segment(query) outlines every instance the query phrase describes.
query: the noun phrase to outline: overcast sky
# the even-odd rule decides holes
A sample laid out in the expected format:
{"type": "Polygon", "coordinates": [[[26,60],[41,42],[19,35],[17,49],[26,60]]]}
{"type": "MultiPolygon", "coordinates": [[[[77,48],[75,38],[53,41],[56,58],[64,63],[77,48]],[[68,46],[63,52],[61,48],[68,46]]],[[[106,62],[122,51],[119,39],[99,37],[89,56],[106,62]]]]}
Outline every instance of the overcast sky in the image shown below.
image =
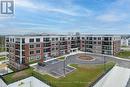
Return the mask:
{"type": "Polygon", "coordinates": [[[0,34],[21,34],[33,32],[35,33],[48,32],[55,32],[53,33],[62,32],[84,32],[96,34],[105,34],[103,33],[112,34],[129,34],[130,32],[130,0],[15,0],[15,13],[13,17],[0,17],[0,34]]]}

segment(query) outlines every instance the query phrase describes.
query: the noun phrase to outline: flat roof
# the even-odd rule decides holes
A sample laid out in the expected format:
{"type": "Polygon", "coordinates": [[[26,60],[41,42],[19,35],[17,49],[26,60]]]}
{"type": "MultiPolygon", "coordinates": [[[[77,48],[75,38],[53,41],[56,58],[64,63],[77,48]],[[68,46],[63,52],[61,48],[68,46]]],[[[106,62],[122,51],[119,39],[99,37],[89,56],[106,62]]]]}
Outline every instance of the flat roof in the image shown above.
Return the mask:
{"type": "Polygon", "coordinates": [[[130,69],[122,67],[116,66],[114,67],[113,68],[113,69],[108,72],[104,77],[95,84],[96,85],[92,87],[126,87],[128,81],[130,77],[130,69]]]}

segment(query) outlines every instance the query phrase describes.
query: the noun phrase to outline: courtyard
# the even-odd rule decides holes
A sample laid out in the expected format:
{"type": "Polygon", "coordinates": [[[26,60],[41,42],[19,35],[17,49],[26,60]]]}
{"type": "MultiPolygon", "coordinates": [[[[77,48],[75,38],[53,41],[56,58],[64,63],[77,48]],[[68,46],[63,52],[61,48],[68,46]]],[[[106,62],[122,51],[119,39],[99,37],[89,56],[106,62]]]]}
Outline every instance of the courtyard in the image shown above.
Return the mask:
{"type": "MultiPolygon", "coordinates": [[[[55,78],[47,74],[41,74],[40,72],[40,74],[37,72],[34,73],[37,74],[37,78],[38,76],[41,80],[46,81],[51,84],[52,87],[62,87],[60,86],[65,87],[89,87],[92,82],[93,82],[98,78],[105,72],[104,69],[104,65],[102,64],[91,65],[89,64],[71,64],[70,66],[77,68],[72,72],[66,75],[65,77],[55,78]]],[[[106,66],[106,70],[107,70],[111,69],[114,65],[114,63],[107,63],[106,66]]]]}
{"type": "MultiPolygon", "coordinates": [[[[33,68],[36,70],[34,71],[39,71],[41,73],[45,73],[56,78],[63,77],[72,72],[77,68],[70,66],[70,64],[85,64],[92,63],[92,65],[95,60],[96,59],[90,56],[91,55],[87,55],[84,53],[80,53],[73,55],[69,55],[65,57],[60,57],[63,59],[58,59],[60,58],[48,61],[46,61],[42,64],[44,64],[44,66],[38,64],[33,66],[33,68]]],[[[99,62],[99,64],[102,63],[104,62],[99,62]]]]}
{"type": "MultiPolygon", "coordinates": [[[[15,82],[20,81],[23,79],[27,78],[31,76],[33,76],[38,79],[47,84],[53,87],[86,87],[91,86],[89,85],[96,81],[100,76],[106,72],[114,66],[114,64],[113,62],[109,62],[105,63],[105,66],[104,66],[103,62],[98,59],[100,57],[93,57],[96,58],[92,61],[80,60],[77,58],[80,56],[76,55],[69,55],[64,61],[62,60],[51,60],[51,62],[46,62],[45,66],[43,66],[35,65],[27,69],[17,72],[16,72],[6,75],[3,76],[5,82],[9,85],[15,82]],[[98,61],[98,62],[95,61],[99,60],[98,61]],[[103,68],[105,67],[105,69],[103,68]]],[[[88,58],[91,55],[87,55],[88,58]]]]}

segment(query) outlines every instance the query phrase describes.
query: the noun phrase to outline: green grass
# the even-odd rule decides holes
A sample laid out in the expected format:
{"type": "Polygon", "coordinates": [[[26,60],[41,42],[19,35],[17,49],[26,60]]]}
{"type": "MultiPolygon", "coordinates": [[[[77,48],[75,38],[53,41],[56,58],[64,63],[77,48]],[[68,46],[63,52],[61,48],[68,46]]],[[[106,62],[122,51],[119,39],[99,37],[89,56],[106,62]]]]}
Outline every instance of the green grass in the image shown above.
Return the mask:
{"type": "Polygon", "coordinates": [[[2,49],[0,46],[0,52],[4,52],[5,50],[6,49],[2,47],[2,49]]]}
{"type": "Polygon", "coordinates": [[[119,57],[123,58],[130,59],[130,58],[128,58],[130,55],[130,51],[124,51],[117,53],[116,56],[119,57]]]}
{"type": "Polygon", "coordinates": [[[130,46],[120,46],[123,48],[128,48],[130,46]]]}
{"type": "Polygon", "coordinates": [[[9,84],[17,81],[28,77],[32,75],[32,70],[33,72],[32,68],[28,68],[30,69],[26,69],[22,71],[13,73],[3,76],[4,79],[7,84],[9,84]]]}
{"type": "MultiPolygon", "coordinates": [[[[33,76],[46,83],[52,86],[53,87],[88,87],[90,84],[91,83],[94,81],[104,73],[104,66],[103,64],[99,65],[82,65],[72,64],[69,66],[72,66],[78,69],[75,70],[75,71],[67,75],[65,76],[67,77],[62,77],[57,79],[45,74],[46,75],[43,75],[35,71],[34,72],[32,68],[31,68],[23,70],[24,71],[17,72],[3,76],[4,79],[7,84],[9,84],[28,77],[31,76],[33,76]]],[[[106,70],[112,68],[114,64],[115,63],[107,63],[106,66],[106,70]]]]}
{"type": "Polygon", "coordinates": [[[6,57],[2,56],[0,56],[0,61],[2,61],[6,59],[6,57]]]}
{"type": "MultiPolygon", "coordinates": [[[[94,81],[104,73],[104,66],[102,65],[95,65],[97,66],[93,65],[80,65],[72,64],[70,65],[78,69],[75,70],[75,71],[67,75],[66,76],[66,77],[59,78],[57,79],[52,77],[48,75],[42,75],[36,72],[34,72],[35,75],[34,76],[38,78],[40,78],[40,80],[44,80],[43,81],[51,84],[52,86],[53,87],[88,87],[90,84],[91,83],[94,81]]],[[[114,63],[109,63],[107,64],[106,65],[106,70],[111,69],[109,68],[113,67],[114,63]]]]}
{"type": "Polygon", "coordinates": [[[61,60],[64,60],[65,57],[63,56],[57,59],[61,60]]]}

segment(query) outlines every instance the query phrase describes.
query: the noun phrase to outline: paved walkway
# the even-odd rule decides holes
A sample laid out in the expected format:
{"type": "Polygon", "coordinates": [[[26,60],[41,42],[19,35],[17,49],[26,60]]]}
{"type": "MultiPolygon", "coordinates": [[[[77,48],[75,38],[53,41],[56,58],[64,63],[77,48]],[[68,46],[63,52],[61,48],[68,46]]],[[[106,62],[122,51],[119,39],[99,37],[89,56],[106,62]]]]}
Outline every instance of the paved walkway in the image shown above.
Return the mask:
{"type": "Polygon", "coordinates": [[[94,87],[126,87],[128,81],[130,76],[130,69],[117,66],[116,66],[104,76],[94,87]]]}

